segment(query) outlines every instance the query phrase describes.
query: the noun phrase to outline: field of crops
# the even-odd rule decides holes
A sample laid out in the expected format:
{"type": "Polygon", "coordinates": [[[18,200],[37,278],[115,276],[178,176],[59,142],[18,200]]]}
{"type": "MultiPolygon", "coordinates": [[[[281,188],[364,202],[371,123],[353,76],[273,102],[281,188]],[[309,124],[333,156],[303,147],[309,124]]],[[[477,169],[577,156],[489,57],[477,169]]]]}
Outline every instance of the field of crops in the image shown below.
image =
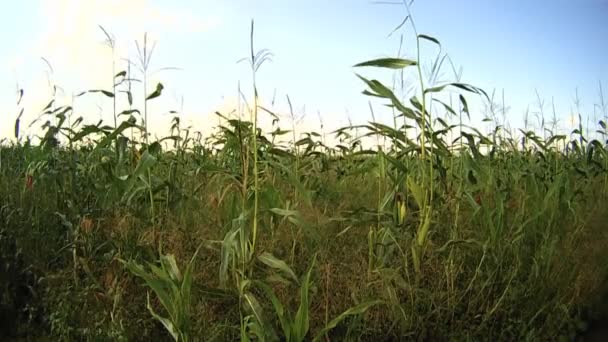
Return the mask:
{"type": "MultiPolygon", "coordinates": [[[[608,158],[606,121],[599,121],[596,128],[584,129],[580,115],[578,127],[565,136],[544,126],[542,132],[525,129],[511,132],[498,125],[487,133],[467,124],[470,114],[467,99],[493,100],[483,89],[457,82],[427,87],[419,59],[385,58],[366,61],[354,67],[365,95],[375,104],[388,106],[395,116],[390,126],[371,119],[367,124],[347,126],[332,132],[298,132],[258,100],[255,74],[271,54],[253,49],[253,25],[249,60],[253,81],[248,109],[238,115],[217,112],[222,124],[206,137],[182,126],[178,114],[164,139],[152,138],[148,133],[149,109],[163,93],[163,84],[147,84],[148,47],[141,45],[140,65],[145,93],[132,93],[130,70],[115,70],[114,88],[88,91],[80,96],[103,96],[114,101],[113,122],[92,123],[75,115],[72,107],[51,100],[39,119],[43,129],[40,139],[26,139],[19,114],[13,139],[2,142],[0,155],[0,337],[36,340],[316,341],[359,340],[568,340],[585,329],[586,322],[602,311],[608,276],[608,158]],[[418,74],[418,95],[404,99],[394,86],[364,76],[372,69],[418,74]],[[273,130],[265,132],[258,125],[262,117],[271,118],[273,130]]],[[[417,44],[439,44],[435,38],[416,34],[417,44]]],[[[439,58],[433,64],[433,73],[444,62],[439,58]]]]}

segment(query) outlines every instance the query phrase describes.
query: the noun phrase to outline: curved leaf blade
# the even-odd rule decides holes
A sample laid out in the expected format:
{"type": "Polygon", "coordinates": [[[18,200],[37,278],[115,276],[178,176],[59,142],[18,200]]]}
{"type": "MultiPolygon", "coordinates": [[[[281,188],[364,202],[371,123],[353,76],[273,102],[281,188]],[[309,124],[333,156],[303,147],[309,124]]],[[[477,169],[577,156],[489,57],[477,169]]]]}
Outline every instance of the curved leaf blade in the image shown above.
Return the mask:
{"type": "Polygon", "coordinates": [[[354,67],[361,67],[368,66],[384,68],[393,69],[403,69],[409,66],[413,66],[417,65],[417,61],[399,58],[381,58],[379,59],[371,60],[354,65],[354,67]]]}

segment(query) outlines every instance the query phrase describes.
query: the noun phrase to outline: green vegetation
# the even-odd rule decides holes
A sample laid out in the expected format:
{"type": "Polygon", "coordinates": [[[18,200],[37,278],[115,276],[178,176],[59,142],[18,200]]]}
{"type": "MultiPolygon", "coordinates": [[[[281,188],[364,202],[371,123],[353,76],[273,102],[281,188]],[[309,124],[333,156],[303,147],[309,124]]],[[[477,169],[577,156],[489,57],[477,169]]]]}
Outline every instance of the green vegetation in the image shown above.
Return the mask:
{"type": "MultiPolygon", "coordinates": [[[[602,141],[585,137],[582,125],[569,136],[523,129],[521,139],[499,126],[487,135],[463,122],[470,115],[466,95],[492,101],[483,90],[464,83],[435,84],[424,76],[419,59],[388,58],[372,60],[356,65],[366,95],[393,109],[393,127],[375,121],[334,131],[337,146],[327,146],[324,133],[282,130],[277,114],[259,103],[255,75],[270,55],[267,50],[254,51],[252,23],[249,61],[253,80],[249,121],[217,113],[223,120],[215,132],[206,138],[181,127],[176,115],[169,136],[154,141],[147,132],[150,107],[163,90],[162,83],[143,93],[143,109],[134,108],[130,69],[115,73],[113,89],[89,91],[81,96],[105,96],[114,99],[114,125],[87,124],[82,117],[72,119],[73,109],[51,101],[40,116],[47,119],[40,143],[22,139],[19,118],[15,125],[15,140],[0,147],[0,269],[2,331],[13,336],[35,332],[52,340],[143,340],[209,341],[400,340],[550,340],[568,338],[580,330],[606,289],[608,274],[608,209],[608,150],[602,141]],[[418,77],[419,94],[405,100],[396,87],[362,76],[371,68],[411,72],[418,77]],[[272,115],[274,131],[264,134],[257,121],[263,115],[272,115]],[[127,99],[128,108],[118,109],[118,97],[127,99]],[[286,134],[294,138],[287,144],[279,141],[286,134]],[[377,142],[368,149],[361,139],[377,142]]],[[[141,77],[146,90],[151,51],[145,41],[140,50],[141,77]]],[[[417,44],[439,45],[435,38],[416,33],[417,44]]],[[[434,80],[446,57],[438,54],[429,79],[434,80]]],[[[605,139],[608,131],[603,120],[596,135],[605,139]]]]}

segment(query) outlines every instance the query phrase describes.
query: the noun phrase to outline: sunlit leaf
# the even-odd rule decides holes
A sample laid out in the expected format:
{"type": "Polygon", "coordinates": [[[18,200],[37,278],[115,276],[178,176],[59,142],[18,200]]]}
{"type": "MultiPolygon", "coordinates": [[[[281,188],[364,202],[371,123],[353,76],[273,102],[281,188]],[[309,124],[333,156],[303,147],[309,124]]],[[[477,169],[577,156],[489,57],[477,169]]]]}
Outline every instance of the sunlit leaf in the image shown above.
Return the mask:
{"type": "Polygon", "coordinates": [[[354,65],[354,67],[361,67],[368,66],[385,68],[394,69],[402,69],[409,66],[413,66],[417,65],[416,61],[398,58],[381,58],[379,59],[371,60],[354,65]]]}

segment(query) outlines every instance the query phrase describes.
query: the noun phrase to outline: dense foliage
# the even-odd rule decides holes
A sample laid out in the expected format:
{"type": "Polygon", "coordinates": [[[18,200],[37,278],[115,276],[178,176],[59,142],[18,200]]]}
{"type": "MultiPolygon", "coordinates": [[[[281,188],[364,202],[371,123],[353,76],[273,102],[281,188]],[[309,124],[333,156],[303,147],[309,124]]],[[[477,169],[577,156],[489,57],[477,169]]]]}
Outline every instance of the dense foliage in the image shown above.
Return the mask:
{"type": "MultiPolygon", "coordinates": [[[[465,95],[490,100],[484,90],[458,82],[426,87],[418,60],[387,58],[364,62],[356,68],[412,69],[420,78],[420,93],[406,100],[379,81],[359,76],[371,97],[388,105],[395,113],[392,127],[375,121],[333,131],[337,144],[328,147],[324,133],[306,132],[297,137],[295,131],[282,129],[277,115],[259,104],[254,74],[269,56],[268,51],[254,52],[252,43],[250,62],[254,86],[249,120],[221,115],[223,124],[207,138],[182,128],[177,115],[168,137],[152,141],[147,133],[148,107],[163,91],[162,83],[144,95],[143,108],[134,109],[128,71],[116,72],[114,89],[94,90],[83,95],[128,98],[129,108],[114,110],[114,125],[86,124],[82,118],[72,119],[73,109],[51,101],[41,116],[48,119],[38,143],[20,137],[19,119],[15,126],[15,140],[0,147],[0,202],[1,318],[11,335],[34,333],[64,340],[157,340],[161,337],[178,340],[280,340],[293,341],[333,339],[392,340],[398,339],[549,340],[574,335],[602,296],[608,273],[608,209],[608,159],[605,141],[585,138],[582,125],[568,136],[522,130],[519,139],[499,126],[488,134],[462,123],[470,113],[465,95]],[[273,131],[265,134],[258,126],[259,115],[273,116],[273,131]],[[456,102],[439,101],[447,89],[459,90],[456,102]]],[[[435,38],[417,34],[418,43],[439,44],[435,38]]],[[[144,90],[149,55],[142,60],[144,90]]],[[[606,125],[603,120],[596,135],[606,139],[606,125]]]]}

